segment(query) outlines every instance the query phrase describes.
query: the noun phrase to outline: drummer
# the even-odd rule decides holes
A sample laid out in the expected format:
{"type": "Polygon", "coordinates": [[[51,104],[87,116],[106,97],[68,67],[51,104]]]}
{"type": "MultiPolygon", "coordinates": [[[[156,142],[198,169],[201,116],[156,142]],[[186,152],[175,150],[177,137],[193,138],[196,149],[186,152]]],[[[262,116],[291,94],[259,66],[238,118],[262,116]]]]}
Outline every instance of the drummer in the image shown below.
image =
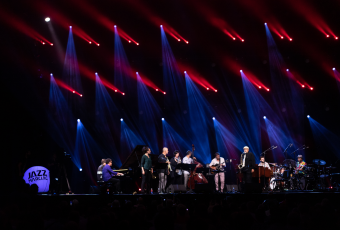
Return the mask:
{"type": "Polygon", "coordinates": [[[298,162],[297,162],[295,170],[295,174],[303,174],[304,172],[304,171],[306,164],[304,160],[303,162],[303,157],[302,155],[298,155],[297,158],[298,162]]]}
{"type": "Polygon", "coordinates": [[[265,158],[266,157],[262,156],[260,158],[260,163],[257,165],[260,166],[265,167],[267,169],[271,170],[271,169],[268,163],[266,161],[265,163],[265,158]]]}

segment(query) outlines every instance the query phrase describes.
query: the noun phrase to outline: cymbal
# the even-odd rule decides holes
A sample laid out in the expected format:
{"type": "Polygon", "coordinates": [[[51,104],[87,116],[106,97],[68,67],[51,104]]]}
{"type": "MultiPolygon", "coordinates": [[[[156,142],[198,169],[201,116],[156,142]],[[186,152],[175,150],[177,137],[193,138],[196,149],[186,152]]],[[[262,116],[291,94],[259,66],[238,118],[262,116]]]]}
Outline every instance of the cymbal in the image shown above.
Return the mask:
{"type": "Polygon", "coordinates": [[[267,164],[274,165],[275,165],[276,167],[277,163],[269,163],[267,164]]]}
{"type": "Polygon", "coordinates": [[[314,159],[313,162],[314,164],[319,165],[324,165],[327,163],[323,160],[319,159],[314,159]]]}
{"type": "Polygon", "coordinates": [[[326,169],[336,169],[336,167],[328,166],[330,167],[326,167],[326,169]]]}

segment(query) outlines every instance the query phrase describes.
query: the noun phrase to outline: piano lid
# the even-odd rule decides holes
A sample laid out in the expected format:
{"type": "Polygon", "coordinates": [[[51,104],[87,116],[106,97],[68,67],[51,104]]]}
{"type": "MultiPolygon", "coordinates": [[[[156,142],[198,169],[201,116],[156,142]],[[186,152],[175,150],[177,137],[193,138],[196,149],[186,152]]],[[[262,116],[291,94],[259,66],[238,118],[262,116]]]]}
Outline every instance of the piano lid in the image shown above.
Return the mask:
{"type": "MultiPolygon", "coordinates": [[[[142,156],[143,156],[142,149],[145,145],[137,145],[127,158],[120,168],[121,169],[133,168],[137,168],[140,164],[142,156]]],[[[152,161],[152,165],[155,166],[158,160],[158,155],[150,154],[151,159],[152,161]]]]}

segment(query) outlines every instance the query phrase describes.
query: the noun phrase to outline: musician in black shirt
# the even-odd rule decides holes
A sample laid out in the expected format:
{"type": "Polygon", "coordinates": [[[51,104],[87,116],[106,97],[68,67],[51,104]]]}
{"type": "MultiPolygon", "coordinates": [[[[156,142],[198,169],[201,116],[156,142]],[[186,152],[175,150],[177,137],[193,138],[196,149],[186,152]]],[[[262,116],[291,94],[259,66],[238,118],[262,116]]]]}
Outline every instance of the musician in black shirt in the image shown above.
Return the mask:
{"type": "Polygon", "coordinates": [[[246,184],[252,183],[252,172],[253,174],[255,167],[256,169],[255,157],[253,153],[249,152],[249,148],[250,147],[246,146],[242,149],[245,151],[241,154],[240,163],[240,165],[242,165],[241,171],[243,174],[243,179],[246,184]]]}
{"type": "Polygon", "coordinates": [[[144,148],[143,146],[142,152],[145,154],[142,156],[141,163],[142,177],[141,190],[142,194],[145,194],[145,186],[143,185],[146,185],[146,193],[149,194],[150,194],[150,189],[151,173],[153,173],[152,165],[152,161],[150,156],[149,155],[151,152],[150,148],[146,146],[144,148]]]}
{"type": "Polygon", "coordinates": [[[158,159],[158,163],[167,163],[168,165],[169,166],[165,169],[159,169],[159,191],[161,194],[166,192],[165,191],[165,190],[167,182],[167,177],[169,174],[171,169],[170,166],[170,162],[167,157],[166,155],[168,154],[168,148],[166,147],[164,147],[162,152],[163,153],[159,155],[158,159]]]}

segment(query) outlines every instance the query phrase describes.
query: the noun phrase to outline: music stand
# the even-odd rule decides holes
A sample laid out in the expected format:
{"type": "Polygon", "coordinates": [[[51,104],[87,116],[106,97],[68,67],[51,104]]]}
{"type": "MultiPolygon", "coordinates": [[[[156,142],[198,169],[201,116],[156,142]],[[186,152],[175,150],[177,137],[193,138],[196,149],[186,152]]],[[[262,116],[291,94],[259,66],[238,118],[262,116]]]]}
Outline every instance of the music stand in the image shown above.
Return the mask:
{"type": "MultiPolygon", "coordinates": [[[[160,163],[158,162],[155,167],[157,169],[164,169],[166,171],[168,168],[168,163],[160,163]]],[[[166,176],[164,171],[164,176],[163,180],[165,181],[165,176],[166,176]]],[[[159,192],[161,193],[163,191],[160,190],[159,192]]],[[[160,184],[159,187],[160,189],[160,184]]],[[[165,191],[165,188],[164,189],[165,191]]]]}
{"type": "MultiPolygon", "coordinates": [[[[177,165],[181,165],[181,169],[188,171],[190,171],[190,176],[192,175],[191,172],[195,169],[197,165],[195,164],[179,164],[177,165]]],[[[191,182],[190,184],[190,190],[186,192],[190,194],[195,194],[193,190],[192,191],[191,182]]]]}

